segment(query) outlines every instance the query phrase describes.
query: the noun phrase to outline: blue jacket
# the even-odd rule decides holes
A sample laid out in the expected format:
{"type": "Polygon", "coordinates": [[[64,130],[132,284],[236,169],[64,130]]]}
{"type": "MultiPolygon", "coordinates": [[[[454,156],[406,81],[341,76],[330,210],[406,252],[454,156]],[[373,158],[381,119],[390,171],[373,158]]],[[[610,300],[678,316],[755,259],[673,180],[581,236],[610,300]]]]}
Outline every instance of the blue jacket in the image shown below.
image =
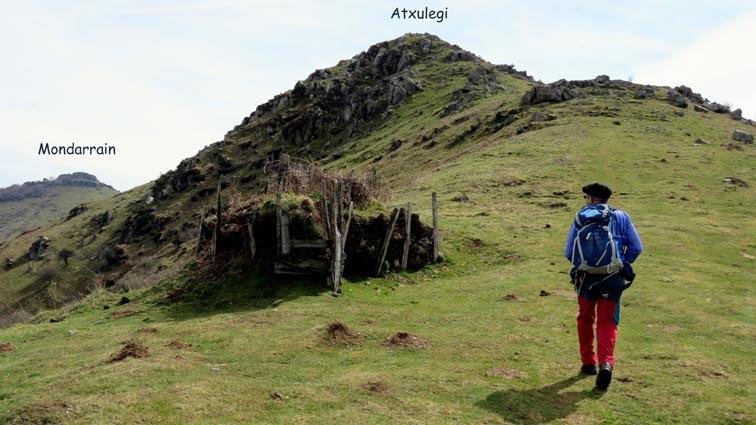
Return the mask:
{"type": "MultiPolygon", "coordinates": [[[[636,230],[628,214],[620,210],[614,210],[617,231],[621,238],[621,242],[623,253],[623,261],[628,264],[634,262],[643,250],[643,246],[636,230]]],[[[572,262],[572,257],[573,243],[578,231],[578,226],[573,222],[567,240],[565,251],[565,257],[572,262]]]]}

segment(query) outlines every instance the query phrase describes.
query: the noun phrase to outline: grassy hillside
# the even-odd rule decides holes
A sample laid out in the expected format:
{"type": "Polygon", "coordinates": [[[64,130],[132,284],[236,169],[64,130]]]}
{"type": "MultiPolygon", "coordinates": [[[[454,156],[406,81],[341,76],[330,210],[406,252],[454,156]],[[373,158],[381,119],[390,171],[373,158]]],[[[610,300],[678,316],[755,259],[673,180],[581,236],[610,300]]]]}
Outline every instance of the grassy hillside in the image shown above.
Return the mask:
{"type": "Polygon", "coordinates": [[[92,185],[64,184],[58,179],[41,182],[32,182],[14,186],[0,190],[0,242],[7,240],[16,235],[66,217],[70,210],[78,205],[111,197],[118,192],[111,187],[103,184],[95,180],[83,182],[92,185]],[[34,196],[24,196],[26,192],[35,191],[34,196]],[[18,196],[10,196],[13,191],[18,192],[18,196]]]}
{"type": "MultiPolygon", "coordinates": [[[[128,270],[95,272],[91,269],[137,207],[133,202],[156,194],[149,184],[100,203],[68,224],[44,228],[5,244],[0,256],[16,256],[41,234],[49,235],[56,249],[72,245],[79,253],[55,281],[39,281],[40,261],[0,272],[0,297],[18,303],[19,296],[63,307],[39,314],[32,323],[0,330],[1,358],[0,422],[15,423],[618,423],[756,423],[756,412],[750,396],[756,389],[752,368],[756,329],[752,280],[756,276],[755,149],[730,139],[734,130],[755,131],[751,123],[671,105],[662,87],[651,98],[637,99],[638,86],[620,82],[613,88],[591,86],[578,90],[583,95],[566,101],[523,106],[519,100],[536,83],[493,68],[502,89],[475,97],[450,115],[443,113],[481,62],[445,60],[453,47],[441,47],[411,69],[424,88],[353,131],[334,125],[331,142],[316,137],[309,144],[285,145],[283,139],[258,131],[312,110],[312,103],[293,103],[280,113],[266,113],[229,133],[224,143],[198,155],[194,162],[207,180],[184,192],[178,190],[157,201],[157,215],[174,217],[165,228],[179,228],[206,203],[197,192],[218,182],[210,176],[219,152],[240,177],[255,171],[243,158],[259,158],[277,147],[318,157],[331,169],[367,171],[375,167],[382,177],[382,201],[387,207],[410,202],[425,221],[430,219],[430,192],[440,193],[442,248],[446,261],[412,273],[391,273],[381,278],[347,277],[341,297],[332,297],[325,283],[269,277],[250,265],[220,280],[202,280],[199,270],[176,271],[192,259],[193,238],[184,236],[179,244],[159,244],[147,239],[125,246],[128,270]],[[623,297],[615,375],[608,392],[596,392],[593,379],[577,375],[580,361],[575,326],[577,306],[562,254],[569,224],[583,202],[580,186],[600,180],[615,189],[610,204],[631,214],[646,248],[635,267],[639,279],[623,297]],[[401,331],[428,341],[419,348],[386,348],[384,342],[401,331]],[[105,278],[130,280],[128,298],[99,288],[105,278]],[[328,330],[338,319],[358,334],[331,338],[328,330]],[[92,228],[92,217],[113,210],[113,222],[101,229],[92,228]],[[149,356],[111,361],[129,342],[133,353],[149,356]],[[73,302],[66,295],[78,287],[94,292],[73,302]]],[[[262,177],[251,178],[238,190],[251,193],[262,177]]]]}

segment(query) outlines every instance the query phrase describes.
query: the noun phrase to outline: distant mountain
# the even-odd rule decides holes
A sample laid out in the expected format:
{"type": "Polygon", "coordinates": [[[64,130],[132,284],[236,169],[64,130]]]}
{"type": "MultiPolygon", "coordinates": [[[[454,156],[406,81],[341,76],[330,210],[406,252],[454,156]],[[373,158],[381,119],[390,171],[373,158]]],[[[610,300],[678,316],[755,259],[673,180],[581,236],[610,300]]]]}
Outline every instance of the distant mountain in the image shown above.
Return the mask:
{"type": "Polygon", "coordinates": [[[54,179],[46,179],[14,185],[0,189],[0,241],[9,239],[13,236],[59,219],[65,217],[70,210],[78,205],[103,199],[118,193],[113,187],[99,181],[96,176],[82,172],[76,172],[71,174],[63,174],[54,179]]]}

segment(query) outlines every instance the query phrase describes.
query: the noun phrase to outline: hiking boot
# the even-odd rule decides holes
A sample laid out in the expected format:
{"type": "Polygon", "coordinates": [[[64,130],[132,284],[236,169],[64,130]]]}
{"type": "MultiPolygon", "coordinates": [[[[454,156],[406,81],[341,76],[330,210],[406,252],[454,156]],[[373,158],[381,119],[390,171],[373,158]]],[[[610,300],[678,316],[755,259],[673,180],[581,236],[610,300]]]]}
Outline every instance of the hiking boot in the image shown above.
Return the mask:
{"type": "Polygon", "coordinates": [[[596,387],[602,390],[606,390],[611,382],[613,368],[611,364],[606,362],[600,364],[598,375],[596,381],[596,387]]]}
{"type": "Polygon", "coordinates": [[[596,365],[592,364],[585,364],[581,366],[580,372],[587,375],[597,375],[597,370],[596,365]]]}

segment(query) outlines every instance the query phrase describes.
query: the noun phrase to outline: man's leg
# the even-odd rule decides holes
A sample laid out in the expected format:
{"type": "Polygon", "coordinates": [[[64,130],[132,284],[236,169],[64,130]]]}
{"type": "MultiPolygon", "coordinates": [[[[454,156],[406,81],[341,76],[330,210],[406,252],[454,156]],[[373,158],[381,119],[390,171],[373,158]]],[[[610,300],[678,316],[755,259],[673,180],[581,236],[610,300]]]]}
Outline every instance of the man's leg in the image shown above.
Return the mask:
{"type": "Polygon", "coordinates": [[[614,352],[617,336],[617,332],[620,316],[620,305],[619,300],[615,301],[603,298],[598,300],[597,335],[597,344],[598,360],[599,364],[608,363],[614,366],[614,352]]]}
{"type": "Polygon", "coordinates": [[[578,336],[580,345],[581,360],[583,365],[595,365],[597,360],[593,345],[594,337],[594,325],[596,318],[596,300],[590,300],[582,296],[578,296],[579,312],[577,319],[578,336]]]}

